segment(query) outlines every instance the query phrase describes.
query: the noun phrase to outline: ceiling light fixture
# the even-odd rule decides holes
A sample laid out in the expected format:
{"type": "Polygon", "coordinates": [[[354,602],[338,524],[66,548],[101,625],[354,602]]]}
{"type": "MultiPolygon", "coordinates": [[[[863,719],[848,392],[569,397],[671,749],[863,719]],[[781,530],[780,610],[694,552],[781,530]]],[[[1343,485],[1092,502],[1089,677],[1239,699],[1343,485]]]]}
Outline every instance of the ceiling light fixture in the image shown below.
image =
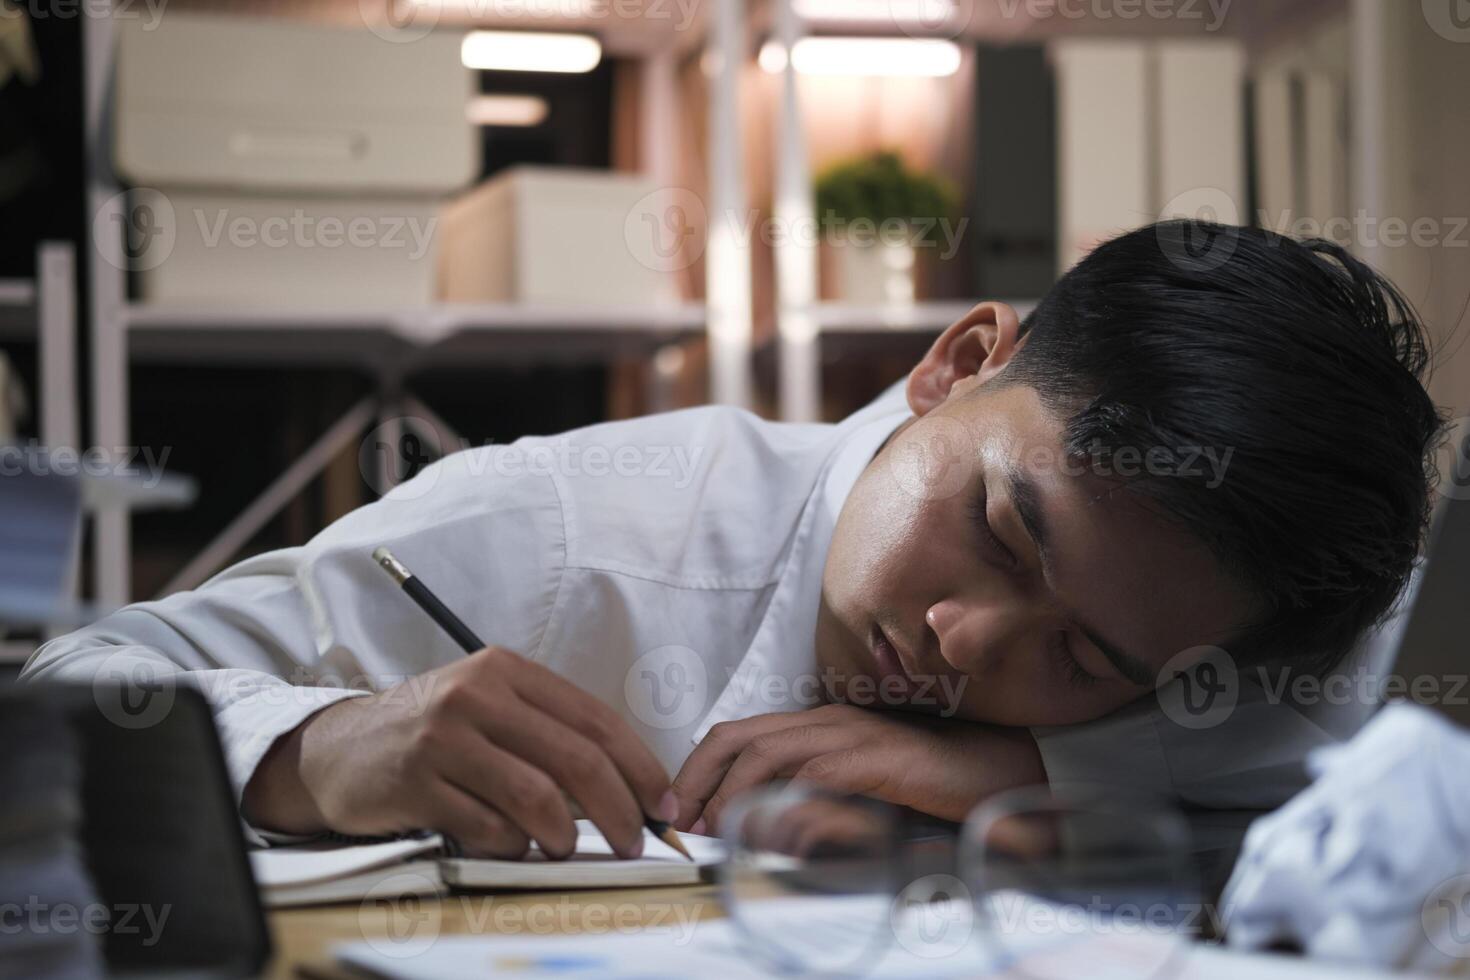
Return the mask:
{"type": "Polygon", "coordinates": [[[487,126],[532,127],[544,122],[549,112],[549,106],[545,99],[538,96],[501,94],[476,96],[466,103],[466,120],[474,125],[487,126]]]}
{"type": "Polygon", "coordinates": [[[601,61],[602,49],[597,39],[585,35],[512,31],[477,31],[467,33],[462,42],[461,59],[466,68],[485,70],[573,73],[585,73],[596,67],[601,61]]]}

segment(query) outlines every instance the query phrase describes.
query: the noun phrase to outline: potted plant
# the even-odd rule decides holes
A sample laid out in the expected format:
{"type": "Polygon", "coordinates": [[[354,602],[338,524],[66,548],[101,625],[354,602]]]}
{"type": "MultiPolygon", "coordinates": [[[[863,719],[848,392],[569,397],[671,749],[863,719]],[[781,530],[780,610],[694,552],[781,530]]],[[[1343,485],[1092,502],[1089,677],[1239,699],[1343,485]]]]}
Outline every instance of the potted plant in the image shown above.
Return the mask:
{"type": "Polygon", "coordinates": [[[823,239],[831,248],[840,298],[848,302],[906,306],[914,301],[915,246],[937,241],[936,224],[949,220],[957,210],[957,196],[951,184],[942,177],[909,169],[897,152],[881,151],[836,163],[818,176],[815,191],[817,216],[823,239]]]}

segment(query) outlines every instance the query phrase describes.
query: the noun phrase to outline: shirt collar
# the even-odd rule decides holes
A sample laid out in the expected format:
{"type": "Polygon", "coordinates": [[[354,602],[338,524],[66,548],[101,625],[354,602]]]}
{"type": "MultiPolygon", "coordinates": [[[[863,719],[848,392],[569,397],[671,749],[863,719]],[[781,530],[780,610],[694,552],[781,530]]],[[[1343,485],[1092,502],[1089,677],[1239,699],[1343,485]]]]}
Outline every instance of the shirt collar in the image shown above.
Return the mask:
{"type": "Polygon", "coordinates": [[[789,554],[753,640],[718,699],[695,730],[691,740],[698,744],[715,724],[766,713],[811,707],[821,699],[814,641],[823,570],[838,514],[862,471],[890,435],[911,415],[902,398],[893,397],[896,387],[835,427],[841,433],[800,515],[789,554]]]}

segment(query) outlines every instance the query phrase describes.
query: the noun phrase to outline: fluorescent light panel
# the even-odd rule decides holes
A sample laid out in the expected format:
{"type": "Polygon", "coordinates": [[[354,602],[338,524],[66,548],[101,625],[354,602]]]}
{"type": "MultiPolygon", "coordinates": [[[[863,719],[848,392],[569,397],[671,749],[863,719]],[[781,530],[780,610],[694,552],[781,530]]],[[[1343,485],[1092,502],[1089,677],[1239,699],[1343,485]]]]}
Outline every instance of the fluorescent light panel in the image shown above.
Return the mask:
{"type": "Polygon", "coordinates": [[[520,31],[472,31],[462,40],[461,55],[463,64],[470,69],[567,73],[585,73],[596,67],[601,59],[601,45],[596,39],[585,35],[520,31]]]}
{"type": "MultiPolygon", "coordinates": [[[[792,62],[797,73],[815,75],[938,77],[952,75],[958,70],[961,60],[961,49],[951,41],[934,39],[860,37],[807,37],[798,40],[793,51],[792,62]]],[[[786,50],[778,41],[772,40],[764,44],[759,54],[759,65],[767,72],[778,73],[784,70],[786,63],[786,50]]]]}
{"type": "Polygon", "coordinates": [[[957,12],[954,0],[794,0],[794,11],[802,19],[814,21],[888,23],[896,25],[929,25],[940,26],[948,23],[955,18],[957,12]]]}
{"type": "Polygon", "coordinates": [[[471,124],[485,126],[533,127],[544,122],[549,112],[549,107],[545,99],[538,96],[524,95],[479,95],[466,102],[466,118],[471,124]]]}
{"type": "Polygon", "coordinates": [[[513,17],[517,11],[523,15],[551,17],[589,17],[606,12],[608,0],[524,0],[506,5],[503,0],[406,0],[412,6],[432,6],[442,10],[489,18],[506,11],[513,17]]]}

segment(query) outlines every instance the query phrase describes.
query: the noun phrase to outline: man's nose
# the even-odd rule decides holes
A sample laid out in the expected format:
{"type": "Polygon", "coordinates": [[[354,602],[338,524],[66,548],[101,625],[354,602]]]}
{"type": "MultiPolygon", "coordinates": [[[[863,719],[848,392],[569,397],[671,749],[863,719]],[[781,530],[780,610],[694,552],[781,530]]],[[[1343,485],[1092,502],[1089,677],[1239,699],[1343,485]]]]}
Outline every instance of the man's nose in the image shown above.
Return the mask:
{"type": "Polygon", "coordinates": [[[940,656],[955,670],[968,674],[981,674],[994,670],[1025,643],[1025,637],[1043,635],[1045,613],[1011,597],[979,601],[949,598],[936,601],[926,610],[925,619],[937,638],[940,656]]]}

